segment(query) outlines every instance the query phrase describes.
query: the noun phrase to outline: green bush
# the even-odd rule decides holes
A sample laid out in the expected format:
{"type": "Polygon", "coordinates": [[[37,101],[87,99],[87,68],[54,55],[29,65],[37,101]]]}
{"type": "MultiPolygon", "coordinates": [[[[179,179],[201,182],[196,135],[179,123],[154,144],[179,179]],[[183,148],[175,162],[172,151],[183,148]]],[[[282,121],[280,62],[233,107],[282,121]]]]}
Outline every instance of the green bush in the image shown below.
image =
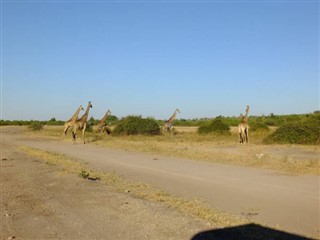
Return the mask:
{"type": "Polygon", "coordinates": [[[263,122],[252,122],[254,123],[250,124],[249,123],[250,131],[255,132],[266,132],[270,131],[270,130],[267,124],[263,122]]]}
{"type": "Polygon", "coordinates": [[[304,124],[312,126],[318,126],[316,125],[320,126],[320,114],[318,113],[314,114],[307,115],[307,116],[303,122],[304,124]]]}
{"type": "Polygon", "coordinates": [[[203,134],[214,133],[218,134],[229,135],[230,133],[230,127],[221,120],[223,119],[217,118],[216,118],[212,120],[213,121],[203,123],[199,126],[198,131],[199,134],[203,134]]]}
{"type": "Polygon", "coordinates": [[[52,118],[48,121],[47,120],[46,125],[53,126],[63,126],[64,125],[64,121],[58,120],[57,121],[54,117],[52,118]]]}
{"type": "Polygon", "coordinates": [[[27,127],[30,129],[34,131],[39,131],[43,129],[44,124],[40,122],[36,121],[34,121],[27,127]]]}
{"type": "Polygon", "coordinates": [[[274,143],[287,144],[285,143],[294,144],[320,144],[320,125],[310,124],[289,124],[278,128],[276,131],[265,139],[264,140],[265,143],[274,143]]]}
{"type": "Polygon", "coordinates": [[[120,121],[113,131],[112,133],[115,135],[140,135],[138,134],[145,135],[158,135],[161,133],[160,128],[156,120],[149,118],[145,119],[140,116],[128,116],[120,121]]]}

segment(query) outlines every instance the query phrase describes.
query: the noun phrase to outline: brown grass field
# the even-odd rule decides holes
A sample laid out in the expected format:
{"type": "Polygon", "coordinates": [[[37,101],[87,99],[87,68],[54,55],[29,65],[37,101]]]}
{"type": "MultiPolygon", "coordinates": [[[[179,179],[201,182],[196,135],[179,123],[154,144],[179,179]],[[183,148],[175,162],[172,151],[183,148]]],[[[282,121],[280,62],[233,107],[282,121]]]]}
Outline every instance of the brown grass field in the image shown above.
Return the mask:
{"type": "MultiPolygon", "coordinates": [[[[237,127],[232,127],[230,131],[232,135],[226,136],[222,136],[209,134],[200,136],[197,132],[197,127],[175,127],[174,134],[165,133],[158,136],[115,136],[103,134],[103,135],[98,134],[94,127],[92,132],[86,132],[86,138],[88,143],[115,149],[156,154],[178,158],[185,158],[203,161],[252,167],[270,169],[290,174],[308,174],[319,175],[319,165],[320,161],[319,156],[319,145],[269,145],[263,144],[263,140],[267,135],[272,133],[273,129],[268,133],[264,132],[249,134],[250,139],[250,144],[242,145],[238,143],[237,127]]],[[[61,126],[45,126],[43,130],[33,132],[29,130],[25,132],[34,136],[61,137],[63,129],[61,126]]],[[[71,134],[69,130],[68,134],[63,141],[71,141],[71,134]]],[[[80,131],[77,137],[81,137],[80,131]]]]}

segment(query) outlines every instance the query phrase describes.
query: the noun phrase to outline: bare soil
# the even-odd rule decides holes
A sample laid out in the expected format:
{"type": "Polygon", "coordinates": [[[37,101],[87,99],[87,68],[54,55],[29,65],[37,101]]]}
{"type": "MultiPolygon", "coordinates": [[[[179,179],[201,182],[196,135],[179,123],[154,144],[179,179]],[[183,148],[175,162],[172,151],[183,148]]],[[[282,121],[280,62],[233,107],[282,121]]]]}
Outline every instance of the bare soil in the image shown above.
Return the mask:
{"type": "Polygon", "coordinates": [[[85,180],[73,175],[63,174],[55,167],[46,164],[36,159],[31,158],[16,150],[15,146],[3,143],[1,154],[1,226],[0,239],[130,239],[134,240],[143,239],[190,239],[201,230],[209,229],[209,225],[205,221],[191,217],[178,211],[164,206],[160,204],[133,197],[129,194],[115,192],[101,182],[85,180]]]}

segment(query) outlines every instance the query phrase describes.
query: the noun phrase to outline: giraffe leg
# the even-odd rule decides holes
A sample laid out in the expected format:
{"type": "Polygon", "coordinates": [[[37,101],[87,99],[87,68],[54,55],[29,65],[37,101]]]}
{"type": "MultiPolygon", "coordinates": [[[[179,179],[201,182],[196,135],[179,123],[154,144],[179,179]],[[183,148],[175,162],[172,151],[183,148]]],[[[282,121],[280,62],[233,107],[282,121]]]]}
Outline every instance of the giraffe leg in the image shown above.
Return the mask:
{"type": "Polygon", "coordinates": [[[64,135],[62,136],[66,136],[67,134],[68,128],[69,130],[70,125],[68,124],[69,125],[65,125],[64,128],[64,135]]]}
{"type": "Polygon", "coordinates": [[[249,130],[247,126],[245,133],[246,135],[246,142],[249,143],[249,136],[248,132],[249,130]]]}
{"type": "Polygon", "coordinates": [[[72,131],[72,137],[73,143],[75,143],[76,137],[76,131],[72,131]]]}
{"type": "Polygon", "coordinates": [[[82,137],[84,145],[85,143],[85,135],[86,125],[84,125],[82,132],[82,137]]]}
{"type": "Polygon", "coordinates": [[[74,144],[76,140],[76,134],[79,127],[78,125],[74,126],[73,125],[72,136],[72,140],[74,144]]]}
{"type": "Polygon", "coordinates": [[[100,134],[103,134],[105,131],[105,125],[103,125],[100,130],[100,134]]]}
{"type": "Polygon", "coordinates": [[[238,129],[239,131],[239,143],[243,143],[242,130],[241,126],[240,124],[238,129]]]}
{"type": "Polygon", "coordinates": [[[242,131],[240,134],[240,143],[244,144],[245,141],[244,134],[242,131]]]}

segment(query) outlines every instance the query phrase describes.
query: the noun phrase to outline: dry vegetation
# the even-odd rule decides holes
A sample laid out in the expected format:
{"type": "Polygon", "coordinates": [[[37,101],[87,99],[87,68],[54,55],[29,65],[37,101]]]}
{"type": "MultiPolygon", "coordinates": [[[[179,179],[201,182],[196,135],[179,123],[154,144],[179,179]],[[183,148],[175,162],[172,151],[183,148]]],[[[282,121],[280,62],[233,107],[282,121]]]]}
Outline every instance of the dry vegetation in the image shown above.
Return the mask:
{"type": "MultiPolygon", "coordinates": [[[[87,138],[91,144],[95,144],[109,148],[157,154],[171,157],[192,159],[196,160],[253,167],[270,169],[293,174],[310,174],[319,175],[319,145],[267,145],[263,144],[263,140],[267,135],[272,133],[274,129],[269,132],[254,132],[250,134],[250,144],[246,145],[242,145],[238,144],[237,128],[231,128],[231,135],[217,135],[211,134],[201,135],[197,133],[197,127],[176,127],[173,135],[167,133],[156,136],[143,136],[139,135],[133,136],[114,136],[102,135],[95,133],[95,129],[91,132],[87,132],[87,138]]],[[[61,127],[46,126],[41,132],[27,132],[31,135],[40,137],[44,136],[61,138],[62,134],[61,127]]],[[[72,142],[69,134],[64,140],[72,142]]]]}
{"type": "Polygon", "coordinates": [[[248,219],[243,218],[223,212],[208,206],[203,202],[199,200],[185,200],[179,197],[168,194],[150,185],[143,183],[132,182],[125,179],[114,173],[100,172],[89,168],[86,163],[78,161],[66,155],[49,152],[24,146],[19,149],[28,155],[55,166],[65,173],[77,175],[85,179],[98,180],[105,182],[107,185],[112,187],[115,191],[125,193],[132,194],[133,196],[156,202],[159,202],[171,208],[174,208],[191,215],[203,219],[216,226],[235,226],[241,224],[248,223],[248,219]]]}

